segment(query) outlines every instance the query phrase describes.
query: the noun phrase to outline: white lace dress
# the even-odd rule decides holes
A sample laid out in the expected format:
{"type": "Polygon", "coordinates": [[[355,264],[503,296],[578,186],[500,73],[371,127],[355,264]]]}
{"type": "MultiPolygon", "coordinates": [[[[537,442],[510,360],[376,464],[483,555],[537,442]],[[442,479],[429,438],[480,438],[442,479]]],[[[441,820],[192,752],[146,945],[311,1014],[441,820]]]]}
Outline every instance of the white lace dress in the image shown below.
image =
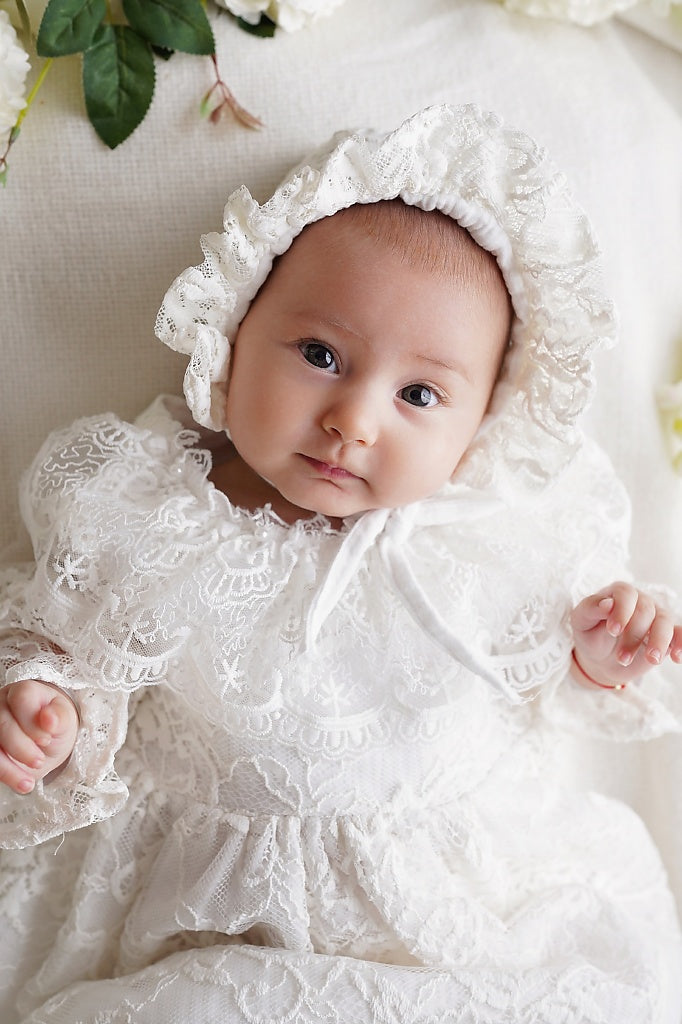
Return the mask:
{"type": "Polygon", "coordinates": [[[552,729],[571,725],[626,738],[678,727],[660,680],[616,694],[583,690],[566,679],[571,644],[565,615],[575,596],[608,579],[619,559],[624,526],[622,499],[600,454],[587,446],[561,481],[530,506],[478,501],[462,512],[463,525],[421,525],[417,519],[399,551],[420,586],[428,589],[456,635],[487,664],[500,689],[472,673],[435,642],[401,585],[386,531],[357,555],[350,579],[337,589],[311,635],[312,606],[353,534],[353,523],[336,533],[323,518],[286,526],[267,510],[252,515],[233,507],[206,479],[210,458],[158,403],[136,427],[110,416],[84,420],[49,439],[24,483],[23,508],[36,550],[36,566],[5,572],[0,590],[6,682],[29,677],[58,681],[78,692],[84,723],[69,766],[26,798],[3,792],[1,809],[0,942],[0,1020],[5,1024],[280,1022],[396,1024],[459,1022],[675,1022],[679,1019],[679,937],[673,902],[656,852],[636,814],[619,803],[552,784],[552,729]],[[528,698],[513,704],[503,690],[528,698]]]}

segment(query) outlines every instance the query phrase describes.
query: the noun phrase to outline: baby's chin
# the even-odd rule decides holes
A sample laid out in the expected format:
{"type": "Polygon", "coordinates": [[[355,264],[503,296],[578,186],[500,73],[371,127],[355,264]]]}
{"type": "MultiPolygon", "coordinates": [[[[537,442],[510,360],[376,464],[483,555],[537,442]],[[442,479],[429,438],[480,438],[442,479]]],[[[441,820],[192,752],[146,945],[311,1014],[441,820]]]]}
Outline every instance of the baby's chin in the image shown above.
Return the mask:
{"type": "Polygon", "coordinates": [[[373,510],[374,506],[368,506],[359,503],[355,504],[323,503],[317,501],[316,503],[298,507],[305,517],[309,518],[318,515],[323,516],[331,520],[341,520],[373,510]]]}
{"type": "Polygon", "coordinates": [[[338,496],[334,496],[327,500],[300,500],[300,496],[294,494],[279,492],[284,504],[293,510],[297,509],[300,513],[299,518],[311,518],[319,514],[331,520],[341,520],[373,510],[381,506],[366,503],[349,498],[345,500],[338,496]]]}

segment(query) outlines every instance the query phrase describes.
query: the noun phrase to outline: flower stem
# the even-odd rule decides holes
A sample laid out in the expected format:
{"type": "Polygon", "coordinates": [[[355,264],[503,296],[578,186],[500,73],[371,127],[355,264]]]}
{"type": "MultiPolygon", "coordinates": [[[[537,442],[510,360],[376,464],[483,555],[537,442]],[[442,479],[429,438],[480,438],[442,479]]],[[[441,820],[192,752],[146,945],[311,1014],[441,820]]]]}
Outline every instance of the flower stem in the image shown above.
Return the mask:
{"type": "Polygon", "coordinates": [[[29,93],[24,107],[20,113],[14,128],[15,132],[19,130],[22,123],[29,109],[36,97],[53,62],[53,57],[47,58],[41,69],[37,79],[29,93]]]}

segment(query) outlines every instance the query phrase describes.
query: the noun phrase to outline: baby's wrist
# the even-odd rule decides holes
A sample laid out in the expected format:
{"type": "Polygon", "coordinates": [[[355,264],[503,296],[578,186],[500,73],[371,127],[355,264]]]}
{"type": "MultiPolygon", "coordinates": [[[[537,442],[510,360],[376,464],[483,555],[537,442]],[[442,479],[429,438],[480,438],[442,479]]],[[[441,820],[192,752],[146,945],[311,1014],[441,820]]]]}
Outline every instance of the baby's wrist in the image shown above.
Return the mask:
{"type": "Polygon", "coordinates": [[[573,679],[581,685],[589,688],[596,687],[609,690],[618,691],[625,689],[626,684],[598,678],[591,671],[587,671],[586,669],[578,658],[575,648],[573,648],[571,654],[571,659],[570,672],[573,679]]]}

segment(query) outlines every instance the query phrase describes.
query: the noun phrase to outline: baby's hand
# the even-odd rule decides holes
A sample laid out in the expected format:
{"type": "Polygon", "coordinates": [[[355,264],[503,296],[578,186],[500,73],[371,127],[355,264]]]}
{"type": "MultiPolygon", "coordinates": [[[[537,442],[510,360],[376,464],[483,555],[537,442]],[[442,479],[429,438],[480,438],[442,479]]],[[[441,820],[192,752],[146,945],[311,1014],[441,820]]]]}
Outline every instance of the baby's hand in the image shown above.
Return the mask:
{"type": "Polygon", "coordinates": [[[670,656],[675,663],[682,663],[682,625],[675,625],[669,613],[655,603],[653,598],[627,583],[617,582],[580,602],[570,615],[574,634],[574,654],[582,673],[589,680],[608,687],[621,687],[670,656]]]}
{"type": "Polygon", "coordinates": [[[0,688],[0,781],[19,794],[26,794],[34,788],[35,782],[64,764],[73,750],[79,725],[78,713],[72,700],[56,686],[35,680],[25,680],[0,688]]]}

